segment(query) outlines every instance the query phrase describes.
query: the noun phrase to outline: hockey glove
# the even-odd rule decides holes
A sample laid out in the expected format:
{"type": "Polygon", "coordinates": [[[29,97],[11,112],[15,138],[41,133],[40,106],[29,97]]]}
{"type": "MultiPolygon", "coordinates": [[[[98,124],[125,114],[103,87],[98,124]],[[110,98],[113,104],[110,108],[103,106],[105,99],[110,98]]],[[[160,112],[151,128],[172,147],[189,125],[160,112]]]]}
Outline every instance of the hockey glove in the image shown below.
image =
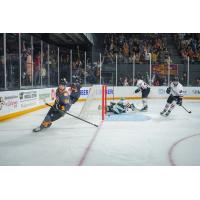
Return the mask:
{"type": "Polygon", "coordinates": [[[59,105],[56,101],[53,106],[56,110],[59,110],[59,105]]]}
{"type": "Polygon", "coordinates": [[[135,90],[135,93],[137,93],[141,90],[139,88],[135,90]]]}
{"type": "Polygon", "coordinates": [[[167,95],[168,94],[171,92],[171,88],[169,86],[166,91],[167,95]]]}
{"type": "Polygon", "coordinates": [[[58,108],[58,112],[60,116],[64,116],[65,114],[65,110],[59,109],[58,108]]]}
{"type": "Polygon", "coordinates": [[[177,105],[182,106],[182,98],[179,97],[177,100],[177,105]]]}

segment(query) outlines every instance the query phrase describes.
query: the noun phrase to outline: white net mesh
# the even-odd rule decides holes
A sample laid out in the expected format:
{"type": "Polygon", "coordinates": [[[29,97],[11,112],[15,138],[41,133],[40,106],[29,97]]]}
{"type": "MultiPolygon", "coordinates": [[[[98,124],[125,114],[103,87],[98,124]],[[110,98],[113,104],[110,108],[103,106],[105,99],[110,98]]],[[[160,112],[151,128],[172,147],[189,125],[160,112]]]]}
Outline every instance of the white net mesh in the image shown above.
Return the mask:
{"type": "Polygon", "coordinates": [[[89,94],[86,101],[83,106],[79,116],[80,117],[93,123],[95,123],[99,124],[101,122],[102,118],[102,86],[100,85],[95,85],[91,87],[89,94]]]}

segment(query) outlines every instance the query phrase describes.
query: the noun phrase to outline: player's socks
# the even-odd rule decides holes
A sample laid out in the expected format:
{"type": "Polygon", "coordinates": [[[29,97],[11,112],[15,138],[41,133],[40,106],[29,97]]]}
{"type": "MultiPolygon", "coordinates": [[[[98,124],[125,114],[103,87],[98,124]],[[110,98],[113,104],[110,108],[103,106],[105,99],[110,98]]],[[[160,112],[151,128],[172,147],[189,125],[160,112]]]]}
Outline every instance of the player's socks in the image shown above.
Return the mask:
{"type": "Polygon", "coordinates": [[[165,109],[164,107],[163,111],[160,112],[160,115],[163,115],[168,109],[170,105],[168,102],[165,106],[165,109]]]}
{"type": "Polygon", "coordinates": [[[175,105],[173,102],[170,106],[169,110],[165,113],[165,116],[169,116],[169,115],[173,109],[174,109],[175,105]]]}

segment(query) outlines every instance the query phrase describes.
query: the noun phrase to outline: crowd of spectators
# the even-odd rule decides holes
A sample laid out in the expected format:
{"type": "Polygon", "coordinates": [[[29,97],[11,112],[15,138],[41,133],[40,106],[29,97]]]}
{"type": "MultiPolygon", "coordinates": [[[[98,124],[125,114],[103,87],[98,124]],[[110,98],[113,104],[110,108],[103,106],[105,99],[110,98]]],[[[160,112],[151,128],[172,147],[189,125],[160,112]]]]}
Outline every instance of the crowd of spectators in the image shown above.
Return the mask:
{"type": "Polygon", "coordinates": [[[149,63],[149,53],[151,53],[152,63],[163,62],[168,62],[169,53],[167,49],[166,40],[166,38],[164,34],[125,34],[116,34],[112,33],[114,34],[105,34],[104,43],[104,57],[105,63],[114,63],[116,59],[116,54],[118,59],[118,63],[125,63],[123,64],[133,63],[133,59],[135,62],[137,64],[149,63]]]}
{"type": "MultiPolygon", "coordinates": [[[[72,63],[70,61],[70,50],[64,49],[60,50],[59,63],[60,68],[58,72],[58,53],[57,47],[50,45],[48,54],[47,44],[43,43],[43,49],[41,54],[41,44],[34,43],[33,48],[31,47],[30,38],[25,38],[26,34],[22,35],[21,52],[21,77],[19,77],[19,54],[18,35],[14,34],[7,34],[8,41],[6,47],[6,67],[7,79],[6,79],[8,88],[14,88],[14,86],[19,86],[20,78],[22,86],[41,86],[56,85],[58,81],[58,73],[61,79],[63,77],[70,81],[70,66],[72,65],[72,81],[79,80],[83,85],[85,81],[86,76],[86,84],[96,84],[100,82],[100,62],[96,58],[96,63],[87,57],[86,66],[86,71],[85,68],[85,61],[84,52],[79,52],[79,48],[77,52],[73,51],[72,63]]],[[[149,64],[149,54],[151,52],[152,64],[168,63],[169,52],[168,52],[166,34],[155,34],[151,33],[145,34],[113,34],[104,34],[104,50],[101,62],[102,67],[102,71],[107,64],[115,63],[117,54],[118,64],[132,64],[134,59],[136,64],[149,64]]],[[[172,34],[175,42],[182,58],[186,61],[188,56],[190,57],[190,62],[193,64],[200,63],[200,34],[187,34],[180,33],[176,34],[172,34]]],[[[158,86],[167,85],[167,77],[159,74],[152,74],[151,85],[158,86]]],[[[4,88],[4,50],[2,45],[0,51],[0,76],[0,88],[4,88]]],[[[119,73],[118,86],[132,86],[134,81],[129,74],[123,76],[123,75],[119,73]]],[[[103,70],[102,73],[102,83],[115,84],[112,72],[106,77],[103,70]]],[[[187,85],[187,73],[183,72],[179,77],[180,81],[183,85],[187,85]]],[[[200,85],[200,77],[193,79],[192,84],[200,85]]],[[[141,77],[149,84],[149,78],[147,73],[141,77]]]]}
{"type": "MultiPolygon", "coordinates": [[[[162,86],[167,84],[167,78],[166,76],[162,76],[158,74],[152,74],[151,81],[151,85],[156,86],[162,86]]],[[[131,86],[136,85],[136,83],[133,79],[128,76],[123,76],[125,77],[120,77],[118,81],[118,86],[131,86]]],[[[137,73],[136,77],[137,76],[138,76],[147,83],[150,84],[150,80],[149,75],[148,73],[145,74],[137,73]]]]}
{"type": "Polygon", "coordinates": [[[75,59],[76,60],[72,62],[72,80],[74,81],[78,80],[79,82],[84,83],[86,77],[86,83],[89,84],[94,84],[99,82],[100,74],[100,65],[99,61],[91,63],[90,59],[87,59],[86,64],[86,71],[85,68],[85,61],[79,57],[75,59]]]}
{"type": "Polygon", "coordinates": [[[182,33],[176,33],[178,34],[174,34],[174,39],[180,54],[184,62],[187,62],[189,56],[190,60],[190,63],[195,64],[200,63],[200,34],[198,33],[191,33],[193,34],[186,33],[188,34],[182,33]]]}
{"type": "MultiPolygon", "coordinates": [[[[154,86],[164,86],[168,85],[168,79],[167,75],[161,75],[157,73],[153,73],[151,79],[151,85],[154,86]]],[[[118,86],[131,86],[136,85],[136,83],[133,79],[128,76],[122,76],[124,77],[120,77],[118,81],[118,86]]],[[[179,75],[179,80],[182,85],[187,86],[187,74],[188,73],[184,72],[183,73],[179,75]]],[[[148,73],[144,74],[142,74],[138,73],[137,76],[142,77],[140,78],[146,82],[146,83],[150,84],[150,78],[148,73]]],[[[200,77],[198,78],[196,78],[196,82],[195,85],[200,86],[200,77]]]]}

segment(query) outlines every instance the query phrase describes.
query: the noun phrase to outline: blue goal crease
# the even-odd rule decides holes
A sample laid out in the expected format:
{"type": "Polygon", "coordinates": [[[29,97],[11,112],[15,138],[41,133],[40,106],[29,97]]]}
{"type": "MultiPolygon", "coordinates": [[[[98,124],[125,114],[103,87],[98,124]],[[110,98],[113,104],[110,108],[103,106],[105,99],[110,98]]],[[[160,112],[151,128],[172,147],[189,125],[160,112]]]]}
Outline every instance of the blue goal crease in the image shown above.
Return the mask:
{"type": "Polygon", "coordinates": [[[130,114],[124,113],[122,114],[116,114],[106,115],[106,116],[105,120],[108,121],[146,121],[151,119],[152,118],[143,114],[130,114]]]}

